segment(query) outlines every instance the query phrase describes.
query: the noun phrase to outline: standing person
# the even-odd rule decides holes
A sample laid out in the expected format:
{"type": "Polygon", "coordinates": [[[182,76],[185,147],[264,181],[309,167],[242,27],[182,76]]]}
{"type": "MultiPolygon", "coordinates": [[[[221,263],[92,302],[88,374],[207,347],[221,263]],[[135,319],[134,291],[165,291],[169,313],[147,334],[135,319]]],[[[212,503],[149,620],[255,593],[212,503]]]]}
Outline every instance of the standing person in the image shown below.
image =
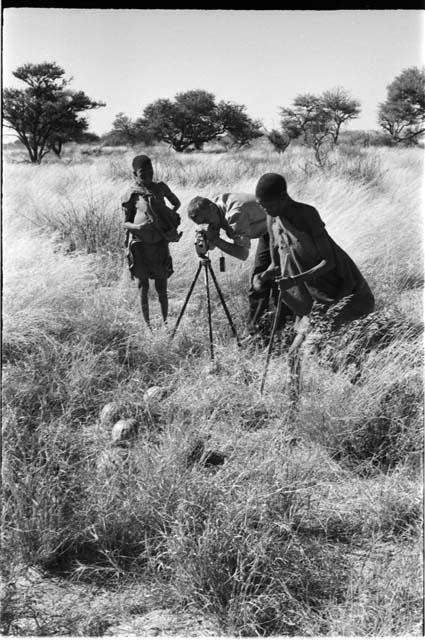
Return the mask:
{"type": "Polygon", "coordinates": [[[197,196],[190,201],[187,209],[189,218],[197,224],[208,224],[207,235],[210,250],[216,247],[223,252],[237,259],[247,260],[252,240],[259,239],[254,260],[254,266],[251,276],[251,285],[248,293],[249,309],[247,327],[250,334],[256,333],[259,328],[259,321],[268,307],[271,292],[277,298],[278,289],[270,278],[258,291],[253,289],[252,282],[255,275],[264,270],[264,260],[269,254],[269,237],[266,220],[266,213],[262,206],[257,202],[254,195],[245,193],[224,193],[216,196],[211,200],[205,197],[197,196]],[[220,237],[221,229],[225,232],[230,242],[220,237]]]}
{"type": "Polygon", "coordinates": [[[177,212],[181,204],[178,198],[164,182],[153,182],[153,168],[150,158],[145,155],[139,155],[132,160],[134,183],[121,200],[125,219],[124,226],[127,231],[126,240],[127,254],[131,276],[137,279],[140,292],[140,301],[142,313],[146,324],[150,327],[148,294],[149,290],[149,279],[153,279],[158,296],[163,320],[166,324],[168,313],[168,303],[167,280],[173,273],[172,259],[169,249],[169,242],[178,241],[182,234],[176,231],[181,218],[177,212]],[[165,200],[169,202],[173,208],[168,207],[165,200]]]}
{"type": "Polygon", "coordinates": [[[279,174],[267,173],[260,178],[257,184],[255,193],[258,204],[267,212],[267,225],[270,237],[270,250],[262,255],[263,263],[254,278],[253,288],[260,291],[266,283],[280,275],[277,281],[282,292],[283,300],[296,316],[296,332],[304,335],[308,324],[308,316],[314,307],[323,312],[330,312],[330,326],[333,331],[351,321],[370,314],[374,309],[374,297],[364,277],[352,259],[336,243],[327,232],[324,223],[316,209],[310,205],[294,201],[288,194],[285,178],[279,174]],[[312,274],[302,274],[323,261],[323,265],[312,274]]]}

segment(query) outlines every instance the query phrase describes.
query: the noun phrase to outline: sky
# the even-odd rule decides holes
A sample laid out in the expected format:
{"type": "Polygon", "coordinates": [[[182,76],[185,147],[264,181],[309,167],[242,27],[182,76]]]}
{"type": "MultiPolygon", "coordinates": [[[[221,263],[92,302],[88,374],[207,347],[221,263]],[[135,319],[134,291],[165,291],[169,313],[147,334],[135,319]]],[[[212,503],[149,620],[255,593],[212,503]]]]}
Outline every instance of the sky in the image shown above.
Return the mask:
{"type": "Polygon", "coordinates": [[[386,88],[404,68],[425,65],[425,10],[285,10],[210,10],[31,8],[22,7],[3,9],[3,87],[24,87],[11,73],[19,66],[26,63],[55,62],[65,70],[65,76],[73,78],[69,88],[84,91],[91,99],[105,101],[107,106],[86,113],[90,130],[100,135],[110,130],[115,116],[121,112],[133,119],[142,116],[143,110],[149,103],[161,98],[173,98],[177,93],[194,89],[202,89],[213,93],[218,101],[225,100],[245,105],[249,116],[261,120],[267,129],[279,127],[279,111],[281,107],[290,107],[295,97],[303,92],[317,94],[340,86],[361,103],[361,116],[350,124],[350,129],[377,129],[377,106],[386,99],[386,88]]]}

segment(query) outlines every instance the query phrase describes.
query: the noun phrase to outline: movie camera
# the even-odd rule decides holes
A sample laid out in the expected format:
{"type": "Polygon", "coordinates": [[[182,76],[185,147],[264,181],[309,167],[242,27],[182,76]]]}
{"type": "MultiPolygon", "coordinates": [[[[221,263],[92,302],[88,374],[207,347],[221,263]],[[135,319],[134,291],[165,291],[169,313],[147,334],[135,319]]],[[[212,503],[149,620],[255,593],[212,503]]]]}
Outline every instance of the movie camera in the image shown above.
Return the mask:
{"type": "Polygon", "coordinates": [[[209,245],[207,233],[207,230],[203,228],[197,228],[195,232],[195,248],[197,253],[199,257],[204,259],[207,257],[206,255],[209,250],[209,245]]]}

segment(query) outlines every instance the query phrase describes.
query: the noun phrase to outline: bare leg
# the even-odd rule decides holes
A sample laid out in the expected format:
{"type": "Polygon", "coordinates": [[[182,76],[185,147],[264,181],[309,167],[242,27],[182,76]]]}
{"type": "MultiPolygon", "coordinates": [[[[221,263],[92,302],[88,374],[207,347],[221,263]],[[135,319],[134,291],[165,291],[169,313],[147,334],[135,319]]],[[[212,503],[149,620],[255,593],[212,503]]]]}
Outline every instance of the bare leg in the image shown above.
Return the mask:
{"type": "Polygon", "coordinates": [[[142,313],[145,321],[148,327],[150,328],[149,317],[149,305],[148,298],[149,286],[149,282],[148,278],[144,279],[138,279],[138,285],[140,293],[140,304],[142,313]]]}
{"type": "Polygon", "coordinates": [[[289,388],[290,397],[293,402],[297,401],[300,393],[301,379],[300,381],[301,367],[301,360],[300,347],[306,336],[298,333],[288,351],[288,360],[290,381],[289,388]]]}
{"type": "Polygon", "coordinates": [[[300,348],[305,340],[310,324],[309,316],[297,316],[294,325],[295,333],[295,337],[288,350],[288,359],[290,378],[290,384],[289,388],[291,401],[295,404],[297,401],[300,394],[301,386],[301,357],[300,348]]]}
{"type": "Polygon", "coordinates": [[[155,287],[158,294],[159,304],[160,302],[161,311],[164,322],[166,322],[168,314],[168,301],[167,282],[167,278],[159,278],[155,280],[155,287]]]}

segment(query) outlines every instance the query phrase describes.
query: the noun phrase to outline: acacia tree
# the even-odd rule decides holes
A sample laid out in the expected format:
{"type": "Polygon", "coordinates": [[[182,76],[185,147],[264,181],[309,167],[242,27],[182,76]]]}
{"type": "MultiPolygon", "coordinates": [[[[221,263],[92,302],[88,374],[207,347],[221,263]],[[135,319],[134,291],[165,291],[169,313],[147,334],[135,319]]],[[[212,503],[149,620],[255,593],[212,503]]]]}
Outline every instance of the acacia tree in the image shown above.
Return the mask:
{"type": "Polygon", "coordinates": [[[283,134],[290,139],[300,139],[302,143],[314,149],[316,159],[319,165],[322,166],[330,147],[333,143],[332,128],[332,121],[330,115],[324,108],[323,103],[320,97],[309,94],[303,94],[298,96],[293,100],[293,109],[281,108],[281,126],[283,134]]]}
{"type": "Polygon", "coordinates": [[[350,120],[357,118],[360,114],[360,102],[354,99],[342,88],[325,91],[320,97],[324,111],[330,116],[330,133],[333,139],[334,144],[337,144],[340,131],[342,125],[350,120]]]}
{"type": "Polygon", "coordinates": [[[93,101],[83,91],[73,92],[67,87],[71,81],[64,78],[65,71],[55,63],[45,63],[38,64],[26,64],[14,70],[13,75],[27,85],[25,89],[18,89],[6,88],[3,93],[3,118],[6,127],[13,129],[16,133],[18,138],[27,149],[31,162],[40,163],[43,157],[51,150],[60,155],[63,144],[80,136],[88,127],[87,121],[78,115],[84,111],[104,106],[105,103],[93,101]]]}
{"type": "Polygon", "coordinates": [[[387,88],[387,100],[379,105],[378,121],[382,129],[388,133],[396,144],[400,143],[409,144],[417,144],[419,138],[425,131],[425,68],[412,67],[402,71],[387,88]]]}
{"type": "Polygon", "coordinates": [[[104,137],[112,144],[122,144],[132,146],[140,143],[147,144],[152,144],[154,141],[152,134],[148,130],[146,123],[143,119],[139,119],[133,120],[127,116],[123,112],[119,112],[116,116],[113,122],[113,129],[104,137]]]}
{"type": "Polygon", "coordinates": [[[221,134],[229,133],[236,142],[241,145],[259,135],[259,123],[253,121],[245,114],[245,106],[223,101],[216,105],[214,94],[201,90],[192,90],[175,95],[174,100],[160,99],[147,106],[143,113],[143,120],[150,131],[155,138],[166,142],[179,152],[193,148],[197,150],[201,149],[204,144],[215,139],[221,134]]]}
{"type": "Polygon", "coordinates": [[[111,134],[120,139],[120,141],[131,146],[135,145],[137,141],[137,136],[135,124],[131,119],[122,112],[121,112],[116,115],[114,122],[113,121],[111,134]]]}
{"type": "Polygon", "coordinates": [[[213,139],[217,136],[219,127],[217,109],[213,94],[199,90],[194,90],[175,95],[174,101],[167,99],[160,99],[150,104],[144,109],[143,118],[155,138],[166,142],[172,146],[176,151],[181,152],[192,146],[196,149],[200,149],[204,143],[213,139]]]}
{"type": "Polygon", "coordinates": [[[62,120],[60,130],[53,132],[49,138],[46,148],[47,149],[46,153],[51,150],[60,158],[63,146],[66,142],[75,141],[79,141],[82,135],[88,126],[85,119],[82,118],[66,123],[62,120]]]}
{"type": "Polygon", "coordinates": [[[338,88],[333,90],[329,90],[318,96],[311,94],[301,94],[295,98],[291,109],[281,108],[282,124],[283,130],[292,138],[304,137],[305,141],[312,144],[318,139],[329,137],[336,145],[342,124],[359,116],[360,112],[360,103],[354,99],[343,89],[338,88]]]}
{"type": "Polygon", "coordinates": [[[57,118],[55,126],[52,125],[52,129],[47,141],[46,150],[52,150],[59,158],[61,154],[63,145],[68,142],[74,141],[79,142],[84,139],[84,134],[88,128],[88,123],[86,119],[77,115],[80,112],[92,107],[87,107],[88,97],[82,92],[70,92],[65,90],[63,96],[58,97],[57,108],[57,118]]]}
{"type": "Polygon", "coordinates": [[[300,139],[305,145],[314,148],[316,160],[322,165],[330,148],[338,142],[341,126],[346,122],[357,117],[360,113],[360,103],[356,100],[352,99],[345,90],[339,88],[327,91],[320,95],[306,94],[300,94],[294,99],[292,108],[280,108],[282,133],[292,139],[300,139]]]}
{"type": "Polygon", "coordinates": [[[230,102],[221,101],[218,105],[218,117],[220,121],[223,132],[229,134],[236,145],[240,147],[247,145],[250,141],[263,135],[261,122],[257,120],[253,120],[247,115],[245,106],[230,102]]]}
{"type": "Polygon", "coordinates": [[[325,122],[324,115],[322,112],[319,98],[311,94],[301,94],[294,99],[292,108],[286,108],[284,107],[280,109],[282,131],[288,135],[292,140],[301,137],[307,138],[311,130],[315,129],[322,120],[325,122]]]}

